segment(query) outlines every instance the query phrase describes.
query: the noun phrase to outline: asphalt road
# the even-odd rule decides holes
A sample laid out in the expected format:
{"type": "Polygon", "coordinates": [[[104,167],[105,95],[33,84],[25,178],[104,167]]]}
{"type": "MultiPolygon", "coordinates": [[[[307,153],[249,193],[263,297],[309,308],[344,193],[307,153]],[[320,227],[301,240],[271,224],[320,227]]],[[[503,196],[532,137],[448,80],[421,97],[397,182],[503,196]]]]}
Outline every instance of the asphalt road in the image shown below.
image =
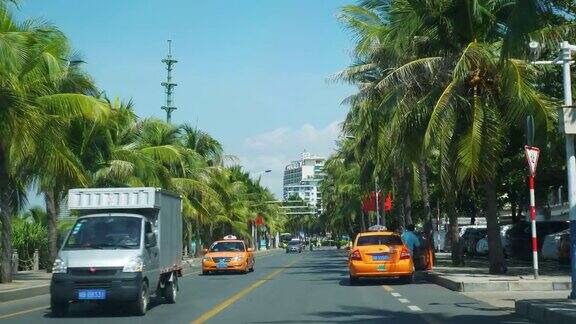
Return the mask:
{"type": "Polygon", "coordinates": [[[418,280],[414,284],[401,285],[392,280],[366,280],[355,286],[349,285],[344,251],[323,250],[294,254],[279,252],[257,257],[255,273],[204,276],[191,272],[181,279],[177,303],[172,305],[154,303],[145,317],[130,316],[122,305],[113,305],[106,307],[91,304],[73,305],[68,318],[52,318],[48,306],[50,298],[46,295],[12,302],[0,303],[0,323],[7,323],[163,323],[323,323],[332,322],[355,323],[426,323],[430,324],[447,323],[528,323],[524,320],[459,293],[447,290],[441,287],[418,280]]]}

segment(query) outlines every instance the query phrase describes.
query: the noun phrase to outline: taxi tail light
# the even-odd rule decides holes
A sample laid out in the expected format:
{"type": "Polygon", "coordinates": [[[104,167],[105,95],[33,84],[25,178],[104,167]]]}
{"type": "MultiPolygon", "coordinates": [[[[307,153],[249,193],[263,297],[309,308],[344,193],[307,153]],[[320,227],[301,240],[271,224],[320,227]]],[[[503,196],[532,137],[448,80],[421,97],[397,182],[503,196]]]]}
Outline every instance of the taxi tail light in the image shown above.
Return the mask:
{"type": "Polygon", "coordinates": [[[410,259],[411,257],[411,255],[409,249],[405,246],[403,246],[401,251],[400,254],[400,258],[401,260],[406,259],[410,259]]]}
{"type": "Polygon", "coordinates": [[[361,255],[359,250],[357,249],[356,249],[352,251],[350,257],[351,260],[361,260],[361,255]]]}

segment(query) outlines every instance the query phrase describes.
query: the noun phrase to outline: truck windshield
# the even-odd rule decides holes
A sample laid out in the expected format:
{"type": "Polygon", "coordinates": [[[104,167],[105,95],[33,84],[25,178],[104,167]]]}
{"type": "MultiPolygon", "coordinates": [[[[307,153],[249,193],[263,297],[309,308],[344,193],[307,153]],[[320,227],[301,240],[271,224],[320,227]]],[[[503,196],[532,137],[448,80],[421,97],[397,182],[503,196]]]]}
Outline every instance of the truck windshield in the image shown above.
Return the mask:
{"type": "Polygon", "coordinates": [[[139,248],[141,239],[141,229],[142,219],[134,217],[129,217],[115,216],[113,217],[107,216],[105,217],[92,217],[79,219],[73,227],[66,243],[63,249],[135,249],[139,248]]]}

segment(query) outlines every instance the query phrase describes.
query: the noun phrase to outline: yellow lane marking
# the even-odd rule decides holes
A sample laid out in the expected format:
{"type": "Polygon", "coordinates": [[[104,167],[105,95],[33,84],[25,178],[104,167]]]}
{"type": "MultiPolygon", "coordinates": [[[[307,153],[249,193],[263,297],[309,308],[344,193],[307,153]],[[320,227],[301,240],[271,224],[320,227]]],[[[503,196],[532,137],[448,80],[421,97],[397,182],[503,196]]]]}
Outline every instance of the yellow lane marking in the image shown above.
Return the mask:
{"type": "Polygon", "coordinates": [[[395,290],[391,287],[387,285],[383,285],[382,287],[383,287],[385,291],[391,292],[395,290]]]}
{"type": "Polygon", "coordinates": [[[250,286],[242,290],[221,303],[191,322],[191,324],[198,324],[203,323],[221,312],[261,285],[277,276],[298,261],[300,259],[297,259],[290,262],[281,268],[274,271],[266,276],[262,279],[260,279],[250,286]]]}
{"type": "Polygon", "coordinates": [[[33,312],[46,309],[50,306],[41,306],[43,307],[39,307],[31,309],[21,311],[8,314],[4,315],[0,315],[0,319],[3,319],[13,317],[15,316],[33,312]]]}

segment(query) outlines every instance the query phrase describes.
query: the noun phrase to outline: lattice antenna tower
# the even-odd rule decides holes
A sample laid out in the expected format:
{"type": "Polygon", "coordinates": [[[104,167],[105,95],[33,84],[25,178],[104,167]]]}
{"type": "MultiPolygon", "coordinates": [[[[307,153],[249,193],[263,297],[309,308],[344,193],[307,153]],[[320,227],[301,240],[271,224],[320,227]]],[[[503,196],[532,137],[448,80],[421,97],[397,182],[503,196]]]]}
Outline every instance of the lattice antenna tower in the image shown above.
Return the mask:
{"type": "Polygon", "coordinates": [[[166,100],[166,104],[160,108],[166,111],[166,121],[171,124],[171,116],[173,111],[177,109],[177,108],[173,106],[173,93],[174,87],[178,85],[172,81],[172,76],[171,74],[173,69],[173,65],[179,61],[172,58],[171,47],[171,42],[170,38],[167,42],[168,42],[168,53],[166,58],[161,61],[166,64],[167,77],[165,82],[160,83],[165,88],[166,100]]]}

